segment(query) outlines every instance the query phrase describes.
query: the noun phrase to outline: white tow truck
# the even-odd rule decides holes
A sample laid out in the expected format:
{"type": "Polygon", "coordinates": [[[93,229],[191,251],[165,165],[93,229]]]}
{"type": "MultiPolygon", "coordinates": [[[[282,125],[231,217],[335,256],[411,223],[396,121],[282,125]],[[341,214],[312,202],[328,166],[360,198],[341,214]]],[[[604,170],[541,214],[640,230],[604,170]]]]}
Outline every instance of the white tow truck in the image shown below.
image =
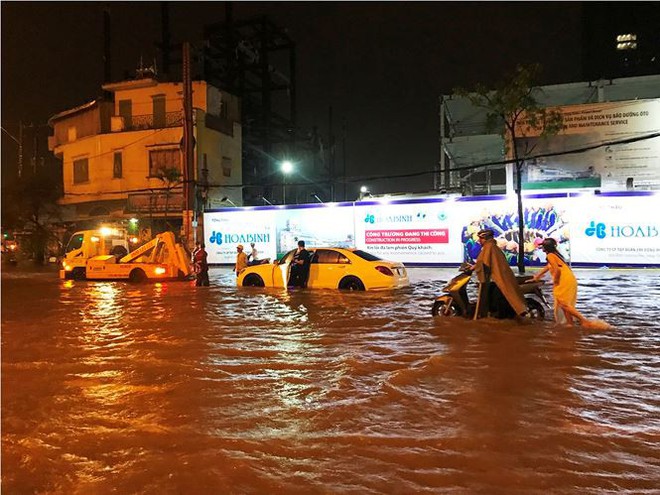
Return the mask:
{"type": "Polygon", "coordinates": [[[142,282],[148,280],[184,279],[191,275],[190,256],[181,244],[176,243],[174,234],[170,232],[165,232],[157,235],[152,240],[120,258],[112,255],[101,255],[90,258],[87,263],[86,278],[90,280],[129,280],[133,282],[142,282]]]}
{"type": "Polygon", "coordinates": [[[72,235],[65,249],[65,254],[59,274],[61,279],[71,279],[80,280],[86,278],[86,270],[89,259],[102,255],[113,255],[120,258],[126,255],[129,251],[129,237],[125,229],[108,227],[103,227],[98,229],[78,231],[72,235]]]}

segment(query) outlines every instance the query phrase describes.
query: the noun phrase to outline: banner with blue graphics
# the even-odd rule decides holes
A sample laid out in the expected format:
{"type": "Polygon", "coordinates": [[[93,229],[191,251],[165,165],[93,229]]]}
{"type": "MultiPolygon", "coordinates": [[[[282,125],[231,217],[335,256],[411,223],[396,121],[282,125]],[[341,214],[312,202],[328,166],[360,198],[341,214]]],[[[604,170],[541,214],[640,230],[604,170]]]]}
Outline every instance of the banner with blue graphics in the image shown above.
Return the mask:
{"type": "Polygon", "coordinates": [[[655,265],[660,264],[660,195],[654,194],[629,196],[613,193],[598,195],[585,195],[571,199],[572,219],[571,223],[572,253],[572,262],[608,265],[614,264],[655,265]]]}
{"type": "Polygon", "coordinates": [[[260,256],[275,259],[295,248],[299,240],[305,240],[308,247],[333,246],[359,248],[385,259],[411,264],[440,265],[457,265],[465,261],[474,262],[480,250],[476,234],[482,228],[493,228],[497,243],[511,264],[516,265],[518,252],[522,249],[526,266],[540,266],[547,262],[540,243],[547,237],[555,238],[563,255],[575,265],[613,265],[660,266],[660,193],[641,192],[597,193],[554,193],[530,194],[523,198],[524,238],[519,241],[517,203],[515,196],[409,198],[392,200],[385,198],[353,203],[262,207],[230,208],[204,213],[204,237],[211,264],[226,264],[235,263],[237,243],[243,244],[247,252],[254,241],[260,256]]]}
{"type": "Polygon", "coordinates": [[[260,258],[277,259],[289,251],[296,248],[298,241],[303,240],[308,247],[326,246],[350,247],[355,246],[352,203],[344,204],[326,204],[301,205],[284,208],[279,206],[266,207],[227,208],[216,212],[204,213],[204,235],[210,264],[225,264],[234,263],[236,259],[236,246],[241,243],[249,254],[250,243],[254,242],[260,258]]]}

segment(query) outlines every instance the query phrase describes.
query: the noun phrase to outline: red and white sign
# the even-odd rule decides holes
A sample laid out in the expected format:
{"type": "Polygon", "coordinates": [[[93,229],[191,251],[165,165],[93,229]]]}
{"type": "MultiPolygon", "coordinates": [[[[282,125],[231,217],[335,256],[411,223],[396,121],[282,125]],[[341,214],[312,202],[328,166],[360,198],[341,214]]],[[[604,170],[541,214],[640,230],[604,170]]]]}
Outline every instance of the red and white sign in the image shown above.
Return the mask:
{"type": "Polygon", "coordinates": [[[365,231],[365,244],[445,244],[449,242],[449,236],[448,229],[418,229],[416,230],[369,230],[365,231]]]}

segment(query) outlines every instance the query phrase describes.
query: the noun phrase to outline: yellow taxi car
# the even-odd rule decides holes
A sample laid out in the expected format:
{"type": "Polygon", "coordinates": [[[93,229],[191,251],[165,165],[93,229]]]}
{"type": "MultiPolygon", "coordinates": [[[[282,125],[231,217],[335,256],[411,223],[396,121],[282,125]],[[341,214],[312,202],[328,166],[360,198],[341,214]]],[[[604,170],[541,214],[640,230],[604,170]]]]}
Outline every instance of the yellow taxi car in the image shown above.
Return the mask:
{"type": "MultiPolygon", "coordinates": [[[[358,249],[325,247],[308,249],[311,259],[307,288],[316,288],[351,290],[359,290],[390,289],[409,286],[410,284],[406,269],[402,263],[383,260],[374,255],[358,249]]],[[[296,250],[291,250],[278,261],[273,263],[248,266],[237,278],[237,286],[268,287],[286,287],[289,276],[290,265],[296,250]]]]}

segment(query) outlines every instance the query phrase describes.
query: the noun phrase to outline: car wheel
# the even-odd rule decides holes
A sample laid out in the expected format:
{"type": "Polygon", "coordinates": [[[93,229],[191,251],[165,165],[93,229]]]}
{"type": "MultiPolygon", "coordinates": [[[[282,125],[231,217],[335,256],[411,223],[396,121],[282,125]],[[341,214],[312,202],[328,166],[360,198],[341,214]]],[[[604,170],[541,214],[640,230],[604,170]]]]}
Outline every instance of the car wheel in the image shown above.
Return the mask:
{"type": "Polygon", "coordinates": [[[86,277],[86,273],[85,268],[79,267],[73,269],[71,274],[71,278],[75,280],[84,280],[86,277]]]}
{"type": "Polygon", "coordinates": [[[361,280],[356,277],[347,277],[343,279],[340,283],[339,287],[341,290],[356,291],[364,291],[365,289],[364,285],[361,280]]]}
{"type": "Polygon", "coordinates": [[[135,269],[130,272],[129,279],[129,281],[133,283],[141,283],[147,280],[147,277],[144,271],[140,269],[135,269]]]}
{"type": "Polygon", "coordinates": [[[446,300],[441,300],[439,301],[435,301],[432,310],[432,316],[443,316],[448,317],[461,316],[461,309],[452,302],[452,303],[448,305],[446,300]]]}
{"type": "Polygon", "coordinates": [[[243,281],[243,286],[246,287],[264,287],[265,285],[263,279],[259,276],[255,274],[249,274],[251,275],[247,275],[243,281]]]}
{"type": "Polygon", "coordinates": [[[543,306],[537,301],[533,299],[527,299],[528,313],[531,319],[538,320],[544,320],[545,316],[545,310],[543,306]]]}

